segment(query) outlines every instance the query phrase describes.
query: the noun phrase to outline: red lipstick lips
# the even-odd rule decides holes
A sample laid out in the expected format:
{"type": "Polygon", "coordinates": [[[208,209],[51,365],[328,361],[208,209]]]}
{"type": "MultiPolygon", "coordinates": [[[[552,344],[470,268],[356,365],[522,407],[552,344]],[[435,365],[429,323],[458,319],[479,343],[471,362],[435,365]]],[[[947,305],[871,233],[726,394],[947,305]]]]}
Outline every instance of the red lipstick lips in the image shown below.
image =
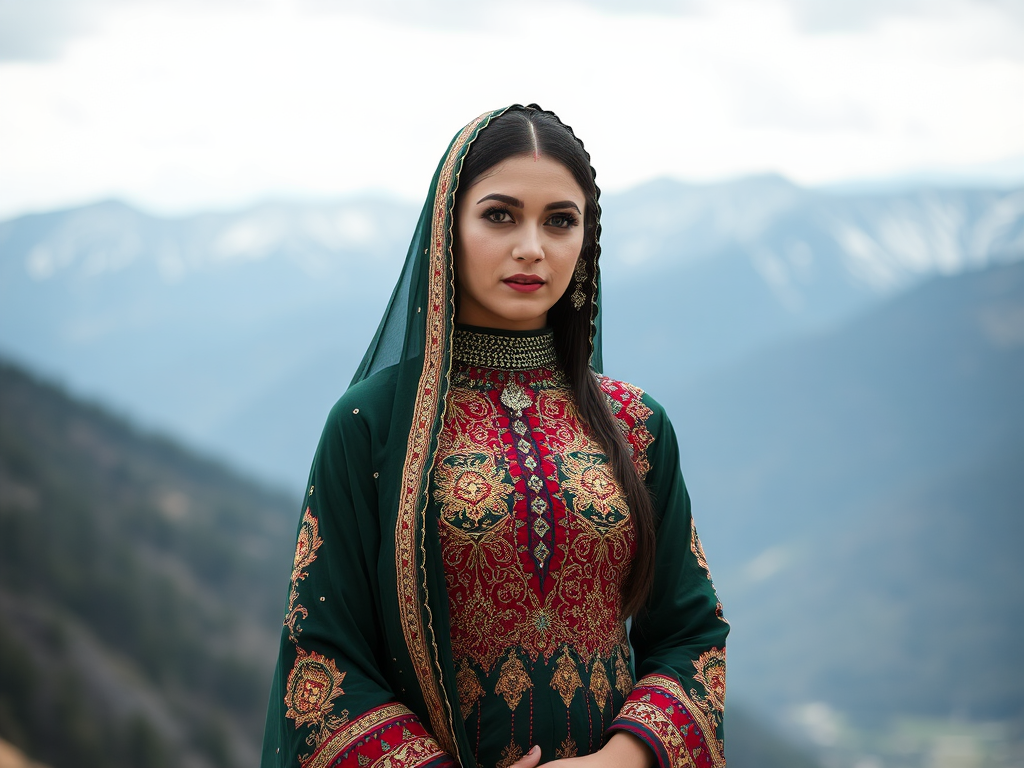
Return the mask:
{"type": "Polygon", "coordinates": [[[532,292],[537,290],[545,284],[545,281],[536,275],[517,274],[503,280],[504,283],[514,290],[521,292],[532,292]]]}

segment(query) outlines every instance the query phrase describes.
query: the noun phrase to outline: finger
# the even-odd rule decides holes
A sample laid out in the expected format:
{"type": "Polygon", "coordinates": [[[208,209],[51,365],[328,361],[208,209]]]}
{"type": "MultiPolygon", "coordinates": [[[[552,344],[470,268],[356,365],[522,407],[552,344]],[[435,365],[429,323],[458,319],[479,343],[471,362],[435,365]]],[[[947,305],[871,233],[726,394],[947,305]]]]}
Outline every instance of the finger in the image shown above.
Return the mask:
{"type": "Polygon", "coordinates": [[[541,750],[539,745],[535,745],[530,751],[511,766],[509,768],[534,768],[539,764],[541,757],[541,750]]]}

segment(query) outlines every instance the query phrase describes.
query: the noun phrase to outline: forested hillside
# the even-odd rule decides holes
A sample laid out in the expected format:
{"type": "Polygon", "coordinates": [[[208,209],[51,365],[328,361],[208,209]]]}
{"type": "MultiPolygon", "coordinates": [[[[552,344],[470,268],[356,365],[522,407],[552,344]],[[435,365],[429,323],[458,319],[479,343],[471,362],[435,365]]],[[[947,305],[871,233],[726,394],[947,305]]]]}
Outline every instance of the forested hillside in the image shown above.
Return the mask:
{"type": "Polygon", "coordinates": [[[292,503],[162,439],[141,434],[101,410],[70,400],[61,392],[6,364],[0,366],[0,736],[53,766],[253,766],[255,746],[261,733],[293,532],[292,503]]]}

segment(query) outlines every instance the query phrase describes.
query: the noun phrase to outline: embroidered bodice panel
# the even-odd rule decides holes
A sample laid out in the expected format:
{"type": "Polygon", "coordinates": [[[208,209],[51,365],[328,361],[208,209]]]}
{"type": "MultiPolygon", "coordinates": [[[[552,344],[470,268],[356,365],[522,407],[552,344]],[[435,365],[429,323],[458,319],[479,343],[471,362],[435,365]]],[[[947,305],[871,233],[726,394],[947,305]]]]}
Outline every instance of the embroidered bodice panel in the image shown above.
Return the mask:
{"type": "MultiPolygon", "coordinates": [[[[473,741],[473,729],[509,728],[510,717],[533,717],[537,707],[550,719],[552,702],[561,702],[565,756],[580,748],[579,738],[589,738],[591,750],[633,686],[619,594],[636,546],[628,506],[606,455],[582,422],[563,374],[556,367],[552,333],[507,336],[457,330],[450,390],[432,474],[431,495],[438,522],[448,591],[452,645],[460,707],[473,741]]],[[[639,389],[603,377],[599,383],[630,447],[639,473],[647,472],[646,450],[653,438],[644,425],[651,412],[643,403],[639,389]]],[[[509,755],[529,746],[509,742],[509,755]]]]}

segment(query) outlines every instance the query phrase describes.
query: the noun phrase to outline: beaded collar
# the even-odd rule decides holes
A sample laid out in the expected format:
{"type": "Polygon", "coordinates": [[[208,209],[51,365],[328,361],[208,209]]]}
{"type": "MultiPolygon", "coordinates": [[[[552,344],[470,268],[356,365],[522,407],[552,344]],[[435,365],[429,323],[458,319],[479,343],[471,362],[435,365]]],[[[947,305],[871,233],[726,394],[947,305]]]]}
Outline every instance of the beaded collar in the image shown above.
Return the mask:
{"type": "Polygon", "coordinates": [[[531,331],[513,331],[458,325],[455,330],[452,354],[453,360],[464,366],[512,371],[522,371],[557,367],[557,358],[554,343],[554,331],[549,328],[531,331]]]}

